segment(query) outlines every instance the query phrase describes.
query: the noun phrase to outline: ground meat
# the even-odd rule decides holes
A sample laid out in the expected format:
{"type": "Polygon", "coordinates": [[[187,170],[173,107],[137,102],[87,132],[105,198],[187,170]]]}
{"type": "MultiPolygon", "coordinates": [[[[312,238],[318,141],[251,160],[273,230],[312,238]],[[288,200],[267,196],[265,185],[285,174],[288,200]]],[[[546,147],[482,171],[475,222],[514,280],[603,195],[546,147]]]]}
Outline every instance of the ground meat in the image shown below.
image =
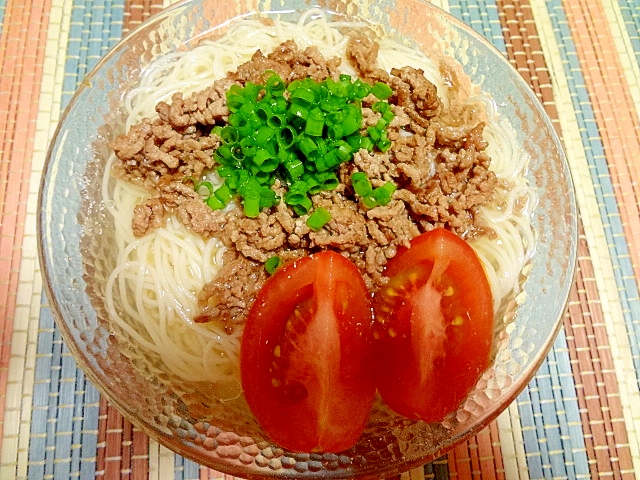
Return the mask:
{"type": "Polygon", "coordinates": [[[162,202],[157,198],[152,198],[144,203],[137,205],[134,209],[134,217],[132,222],[133,232],[136,237],[141,237],[145,235],[149,232],[157,228],[164,226],[165,211],[162,202]]]}
{"type": "Polygon", "coordinates": [[[226,216],[222,212],[213,210],[208,206],[199,198],[192,198],[180,204],[176,210],[177,218],[186,226],[191,230],[205,238],[215,238],[223,231],[229,222],[226,216]]]}
{"type": "Polygon", "coordinates": [[[331,215],[331,219],[325,227],[316,232],[309,232],[310,245],[324,249],[335,249],[347,252],[358,250],[369,243],[366,226],[366,221],[360,212],[357,203],[335,192],[331,194],[314,197],[314,204],[328,210],[331,215]]]}
{"type": "Polygon", "coordinates": [[[198,323],[215,322],[222,326],[230,334],[246,317],[247,311],[255,299],[260,288],[266,280],[267,275],[262,264],[251,260],[230,250],[224,255],[224,267],[214,280],[205,286],[199,296],[201,311],[193,320],[198,323]]]}
{"type": "MultiPolygon", "coordinates": [[[[187,227],[205,238],[218,238],[227,249],[223,268],[217,277],[200,295],[201,312],[195,321],[217,321],[230,330],[243,321],[259,289],[266,279],[263,263],[276,254],[286,261],[320,250],[331,249],[339,251],[359,268],[369,289],[373,291],[386,283],[384,267],[388,259],[420,233],[442,226],[462,236],[481,231],[475,221],[477,209],[491,199],[497,184],[495,174],[489,170],[490,158],[485,154],[484,125],[475,106],[461,103],[442,104],[435,88],[422,71],[408,66],[385,72],[377,67],[378,43],[362,34],[349,40],[345,56],[365,82],[385,81],[393,89],[388,101],[395,116],[386,130],[392,146],[386,152],[361,150],[354,155],[353,161],[342,164],[337,171],[341,183],[335,190],[314,195],[311,202],[330,211],[331,220],[317,232],[306,225],[306,216],[299,216],[283,203],[262,212],[256,218],[246,218],[238,208],[212,211],[195,191],[193,181],[215,167],[212,155],[220,140],[211,132],[212,126],[225,123],[228,119],[225,92],[232,84],[243,85],[247,82],[261,83],[274,72],[287,81],[309,77],[318,81],[339,76],[340,59],[325,59],[315,46],[300,50],[293,41],[284,42],[267,56],[258,50],[251,60],[210,87],[188,98],[176,93],[170,103],[161,102],[157,107],[158,119],[144,119],[111,144],[119,161],[113,166],[115,175],[146,187],[152,196],[134,209],[134,235],[141,236],[163,225],[165,216],[173,213],[187,227]],[[391,181],[398,187],[388,205],[368,209],[354,193],[350,179],[353,172],[364,172],[374,188],[391,181]]],[[[363,100],[363,130],[379,121],[380,115],[371,108],[377,99],[371,95],[363,100]]],[[[277,179],[273,189],[282,197],[285,187],[277,179]]]]}
{"type": "Polygon", "coordinates": [[[356,36],[349,39],[346,50],[346,56],[349,61],[356,69],[361,77],[367,77],[377,69],[377,58],[379,47],[378,43],[373,40],[369,37],[364,35],[356,36]]]}
{"type": "Polygon", "coordinates": [[[278,47],[267,57],[270,61],[288,66],[290,70],[287,74],[280,75],[287,83],[299,79],[310,78],[316,81],[321,81],[330,78],[337,80],[340,73],[339,68],[341,61],[339,58],[325,59],[316,46],[311,46],[302,51],[298,49],[297,45],[292,41],[286,41],[278,47]]]}
{"type": "Polygon", "coordinates": [[[219,145],[219,138],[211,133],[211,129],[193,128],[186,134],[181,134],[174,130],[170,133],[166,123],[160,119],[153,121],[144,118],[141,123],[133,126],[127,134],[117,137],[111,145],[119,160],[113,167],[113,175],[144,187],[155,193],[161,183],[180,181],[187,177],[198,178],[206,171],[214,167],[213,152],[219,145]]]}
{"type": "Polygon", "coordinates": [[[442,106],[435,85],[425,78],[423,70],[413,68],[407,66],[399,69],[397,68],[392,69],[391,74],[395,78],[393,84],[396,90],[401,91],[403,95],[398,95],[398,105],[404,107],[405,111],[410,117],[414,117],[421,120],[431,118],[438,114],[442,106]]]}
{"type": "Polygon", "coordinates": [[[172,96],[171,103],[161,102],[155,107],[163,126],[168,126],[184,134],[194,131],[194,127],[210,126],[220,122],[226,122],[229,112],[226,103],[225,93],[233,84],[238,83],[233,78],[227,77],[217,81],[210,87],[183,100],[183,93],[177,93],[172,96]]]}

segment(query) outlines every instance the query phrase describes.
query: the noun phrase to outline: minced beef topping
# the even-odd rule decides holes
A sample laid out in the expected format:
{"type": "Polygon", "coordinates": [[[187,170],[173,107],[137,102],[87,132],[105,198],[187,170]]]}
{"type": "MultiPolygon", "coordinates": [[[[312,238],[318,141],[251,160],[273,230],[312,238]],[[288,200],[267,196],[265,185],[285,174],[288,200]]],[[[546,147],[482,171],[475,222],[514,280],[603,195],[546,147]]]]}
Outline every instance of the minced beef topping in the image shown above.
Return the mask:
{"type": "MultiPolygon", "coordinates": [[[[217,166],[212,156],[221,141],[212,131],[212,126],[225,124],[229,115],[225,94],[232,84],[243,86],[246,82],[263,83],[266,71],[276,73],[287,82],[309,77],[319,82],[329,77],[338,80],[340,59],[325,59],[315,46],[302,50],[292,41],[285,42],[266,56],[258,50],[249,61],[208,88],[185,99],[181,93],[174,94],[170,103],[158,103],[156,120],[145,119],[111,143],[118,160],[113,167],[114,176],[145,187],[151,194],[149,199],[134,208],[133,233],[138,237],[164,225],[167,215],[174,215],[189,229],[206,238],[218,238],[227,248],[224,264],[217,278],[203,289],[199,297],[201,310],[195,321],[218,321],[228,330],[242,323],[259,289],[267,277],[263,263],[276,254],[285,262],[326,248],[339,251],[359,268],[369,288],[373,291],[385,283],[384,267],[388,259],[418,234],[442,226],[462,236],[472,235],[479,228],[476,222],[477,208],[491,200],[498,181],[489,167],[490,161],[482,135],[484,124],[474,106],[458,102],[445,106],[438,96],[436,87],[425,77],[423,71],[408,66],[387,72],[376,67],[378,44],[363,34],[350,39],[345,56],[365,82],[383,81],[394,90],[388,100],[395,116],[387,131],[392,144],[387,152],[361,150],[338,168],[340,184],[334,191],[322,192],[311,198],[315,207],[322,206],[331,213],[331,220],[316,233],[307,226],[305,216],[299,217],[284,203],[262,212],[255,218],[245,217],[240,209],[211,210],[194,189],[194,181],[217,166]],[[389,204],[368,209],[357,200],[350,183],[351,173],[365,172],[374,188],[391,180],[397,187],[389,204]]],[[[363,129],[376,123],[379,115],[370,108],[376,98],[369,96],[363,100],[363,129]]],[[[276,181],[275,190],[281,196],[284,187],[276,181]]]]}

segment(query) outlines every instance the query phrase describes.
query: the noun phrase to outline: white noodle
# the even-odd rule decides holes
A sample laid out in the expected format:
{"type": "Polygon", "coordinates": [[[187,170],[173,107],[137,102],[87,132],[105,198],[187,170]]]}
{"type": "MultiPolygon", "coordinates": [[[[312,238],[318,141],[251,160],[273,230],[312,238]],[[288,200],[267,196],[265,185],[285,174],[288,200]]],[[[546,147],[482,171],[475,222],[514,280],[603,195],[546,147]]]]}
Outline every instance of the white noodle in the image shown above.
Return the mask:
{"type": "MultiPolygon", "coordinates": [[[[224,248],[216,239],[206,240],[187,230],[176,218],[170,218],[166,226],[136,240],[131,225],[133,209],[147,194],[138,187],[110,177],[112,157],[109,161],[103,183],[103,197],[106,208],[113,215],[116,234],[117,264],[108,280],[106,305],[113,325],[142,349],[154,354],[180,379],[191,381],[225,382],[238,380],[240,332],[229,334],[214,324],[197,324],[192,320],[197,311],[197,296],[205,284],[213,280],[221,267],[224,248]]],[[[201,90],[248,60],[258,48],[267,53],[284,41],[292,38],[301,48],[316,44],[326,58],[344,55],[347,39],[341,28],[354,28],[360,24],[329,21],[320,10],[309,10],[297,24],[281,22],[269,27],[256,20],[242,20],[231,25],[226,35],[215,41],[207,41],[190,51],[165,55],[145,68],[139,86],[128,93],[124,101],[127,113],[126,130],[143,118],[155,116],[155,105],[160,101],[168,101],[174,93],[181,92],[185,98],[195,91],[201,90]]],[[[484,208],[481,213],[481,222],[496,233],[496,238],[481,237],[470,242],[485,266],[491,284],[497,311],[503,299],[519,292],[521,271],[532,255],[536,239],[528,218],[536,202],[535,191],[522,179],[528,160],[515,143],[515,136],[506,123],[497,120],[495,104],[487,96],[479,95],[468,100],[484,103],[489,117],[485,131],[494,170],[499,179],[511,185],[498,205],[484,208]]],[[[426,75],[437,87],[442,99],[447,88],[436,65],[417,50],[383,39],[380,43],[379,66],[386,70],[407,65],[423,69],[426,75]]],[[[344,73],[355,74],[347,61],[342,61],[344,73]]]]}

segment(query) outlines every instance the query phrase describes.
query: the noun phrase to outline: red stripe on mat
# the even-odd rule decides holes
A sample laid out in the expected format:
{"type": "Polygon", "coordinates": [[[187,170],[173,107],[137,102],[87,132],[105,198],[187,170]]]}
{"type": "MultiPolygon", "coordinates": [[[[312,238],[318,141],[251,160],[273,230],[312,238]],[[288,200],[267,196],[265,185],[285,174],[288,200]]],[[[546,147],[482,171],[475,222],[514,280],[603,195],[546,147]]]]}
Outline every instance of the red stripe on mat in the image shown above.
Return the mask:
{"type": "MultiPolygon", "coordinates": [[[[564,324],[581,415],[591,473],[596,476],[613,472],[613,478],[621,478],[621,472],[632,471],[633,467],[626,429],[622,415],[618,384],[614,371],[609,341],[602,318],[602,312],[588,247],[581,232],[579,248],[579,267],[576,280],[576,286],[571,293],[569,312],[564,318],[564,324]]],[[[559,131],[558,115],[554,103],[550,79],[529,3],[516,0],[508,5],[498,0],[500,15],[510,60],[532,87],[544,105],[547,112],[559,131]],[[514,55],[513,50],[525,51],[527,55],[514,55]]],[[[576,8],[568,1],[566,8],[576,8]]]]}
{"type": "Polygon", "coordinates": [[[129,422],[123,418],[121,414],[104,399],[101,398],[98,431],[98,444],[96,465],[96,478],[106,480],[147,480],[149,472],[149,440],[146,434],[137,429],[129,422]]]}
{"type": "Polygon", "coordinates": [[[3,113],[0,118],[0,328],[0,444],[3,433],[8,371],[19,277],[26,210],[37,117],[50,5],[49,0],[30,0],[22,2],[8,2],[4,16],[0,41],[0,55],[2,59],[3,70],[0,76],[0,109],[3,113]]]}
{"type": "Polygon", "coordinates": [[[560,132],[557,109],[555,104],[550,74],[542,50],[539,37],[529,4],[525,2],[507,2],[498,0],[497,4],[506,44],[508,58],[527,83],[529,83],[540,101],[544,106],[546,111],[558,132],[560,132]]]}
{"type": "Polygon", "coordinates": [[[633,475],[627,477],[633,470],[633,462],[623,415],[622,405],[609,342],[587,243],[581,230],[579,245],[578,271],[576,277],[576,285],[570,297],[568,313],[564,318],[564,324],[574,376],[586,447],[590,463],[592,477],[635,478],[633,475]]]}
{"type": "Polygon", "coordinates": [[[573,2],[566,2],[565,7],[568,22],[572,32],[577,54],[583,69],[589,72],[585,77],[585,81],[608,162],[609,170],[615,193],[636,278],[640,278],[640,206],[637,199],[640,198],[640,163],[637,158],[640,147],[640,122],[637,107],[630,95],[630,89],[625,76],[621,58],[617,51],[611,26],[607,21],[602,3],[588,0],[581,0],[573,2]]]}
{"type": "Polygon", "coordinates": [[[486,480],[505,480],[505,473],[498,429],[496,421],[491,424],[474,437],[453,449],[447,456],[448,460],[449,474],[451,478],[469,479],[477,477],[486,480]]]}
{"type": "Polygon", "coordinates": [[[123,30],[125,34],[149,18],[150,16],[160,12],[163,8],[163,2],[160,0],[127,0],[124,7],[123,30]]]}

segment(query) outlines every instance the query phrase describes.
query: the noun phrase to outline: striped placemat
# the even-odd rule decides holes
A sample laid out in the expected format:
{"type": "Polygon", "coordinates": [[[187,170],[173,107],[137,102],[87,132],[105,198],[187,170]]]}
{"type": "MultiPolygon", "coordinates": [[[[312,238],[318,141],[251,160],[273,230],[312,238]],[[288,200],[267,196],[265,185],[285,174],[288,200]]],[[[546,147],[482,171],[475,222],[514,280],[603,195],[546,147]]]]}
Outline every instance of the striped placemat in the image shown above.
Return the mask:
{"type": "MultiPolygon", "coordinates": [[[[640,478],[640,177],[640,0],[479,0],[433,1],[474,28],[501,50],[530,84],[546,108],[565,145],[576,187],[580,218],[578,271],[562,329],[548,356],[530,384],[496,421],[437,461],[401,475],[403,479],[458,479],[640,478]]],[[[94,65],[127,31],[173,2],[157,0],[0,0],[0,479],[231,479],[164,449],[122,418],[83,376],[62,341],[44,297],[36,251],[36,200],[46,149],[60,115],[78,85],[94,65]]]]}

